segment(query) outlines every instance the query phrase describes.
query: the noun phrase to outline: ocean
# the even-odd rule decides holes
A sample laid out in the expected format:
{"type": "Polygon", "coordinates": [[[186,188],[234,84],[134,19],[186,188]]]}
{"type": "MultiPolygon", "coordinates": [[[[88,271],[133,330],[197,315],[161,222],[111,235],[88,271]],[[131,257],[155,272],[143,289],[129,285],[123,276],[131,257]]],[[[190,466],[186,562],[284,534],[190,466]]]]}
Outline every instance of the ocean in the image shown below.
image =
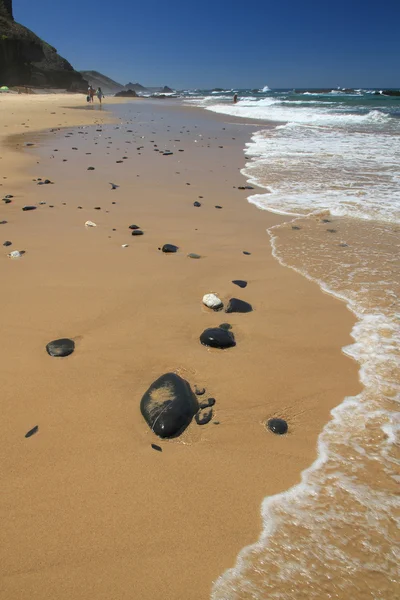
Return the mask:
{"type": "Polygon", "coordinates": [[[263,529],[257,542],[241,551],[234,566],[220,577],[213,586],[212,600],[320,599],[325,598],[365,600],[392,599],[399,593],[399,470],[400,330],[399,324],[400,258],[400,97],[384,96],[372,90],[318,92],[286,90],[270,91],[267,86],[262,90],[197,91],[184,93],[185,102],[234,117],[242,117],[260,125],[243,151],[247,160],[242,172],[250,183],[261,187],[264,192],[249,196],[248,201],[260,209],[288,216],[285,222],[268,230],[274,256],[284,266],[294,269],[317,283],[323,291],[341,299],[354,314],[357,320],[351,335],[355,342],[342,351],[358,363],[362,390],[357,396],[347,397],[332,411],[331,418],[319,436],[317,461],[302,473],[299,484],[279,495],[265,498],[262,505],[263,529]],[[239,93],[237,105],[232,102],[233,92],[239,93]]]}

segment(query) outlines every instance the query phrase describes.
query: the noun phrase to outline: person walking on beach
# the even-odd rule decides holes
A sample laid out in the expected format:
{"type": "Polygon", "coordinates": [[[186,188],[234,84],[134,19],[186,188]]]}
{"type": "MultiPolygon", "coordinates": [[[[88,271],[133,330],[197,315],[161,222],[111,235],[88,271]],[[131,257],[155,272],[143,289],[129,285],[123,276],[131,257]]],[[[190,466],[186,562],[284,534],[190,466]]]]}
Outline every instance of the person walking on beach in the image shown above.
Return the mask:
{"type": "Polygon", "coordinates": [[[88,91],[89,102],[93,103],[94,99],[95,90],[94,89],[91,84],[89,84],[88,91]]]}
{"type": "Polygon", "coordinates": [[[99,100],[100,104],[102,103],[102,99],[104,96],[100,87],[98,87],[97,91],[96,89],[96,94],[99,100]]]}

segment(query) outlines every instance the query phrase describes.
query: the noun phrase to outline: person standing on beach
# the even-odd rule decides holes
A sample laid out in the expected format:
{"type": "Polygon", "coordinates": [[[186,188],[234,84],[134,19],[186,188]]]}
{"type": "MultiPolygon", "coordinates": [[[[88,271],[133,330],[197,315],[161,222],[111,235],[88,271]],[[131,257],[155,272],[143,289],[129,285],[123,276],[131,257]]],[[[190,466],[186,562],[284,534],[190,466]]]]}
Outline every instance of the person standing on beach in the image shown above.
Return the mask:
{"type": "Polygon", "coordinates": [[[238,96],[236,92],[233,97],[233,103],[236,104],[238,100],[238,96]]]}
{"type": "Polygon", "coordinates": [[[94,96],[95,92],[94,88],[89,83],[88,91],[88,95],[91,103],[93,103],[94,96]]]}
{"type": "Polygon", "coordinates": [[[100,87],[98,87],[97,91],[96,89],[96,94],[99,100],[100,104],[102,103],[102,99],[104,96],[100,87]]]}

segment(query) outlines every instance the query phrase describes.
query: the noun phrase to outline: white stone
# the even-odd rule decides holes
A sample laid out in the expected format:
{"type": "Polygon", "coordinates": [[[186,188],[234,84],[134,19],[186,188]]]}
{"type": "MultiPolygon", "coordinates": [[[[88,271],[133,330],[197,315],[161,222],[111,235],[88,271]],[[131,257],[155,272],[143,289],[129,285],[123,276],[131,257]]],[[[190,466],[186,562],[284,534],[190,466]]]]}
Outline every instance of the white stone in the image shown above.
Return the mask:
{"type": "Polygon", "coordinates": [[[95,227],[97,226],[94,222],[90,221],[86,221],[85,224],[86,227],[95,227]]]}
{"type": "Polygon", "coordinates": [[[221,300],[215,295],[215,294],[212,293],[204,295],[203,300],[203,304],[212,309],[216,309],[222,306],[223,304],[221,300]]]}
{"type": "Polygon", "coordinates": [[[15,250],[15,251],[10,252],[7,256],[12,259],[19,258],[23,255],[20,251],[15,250]]]}

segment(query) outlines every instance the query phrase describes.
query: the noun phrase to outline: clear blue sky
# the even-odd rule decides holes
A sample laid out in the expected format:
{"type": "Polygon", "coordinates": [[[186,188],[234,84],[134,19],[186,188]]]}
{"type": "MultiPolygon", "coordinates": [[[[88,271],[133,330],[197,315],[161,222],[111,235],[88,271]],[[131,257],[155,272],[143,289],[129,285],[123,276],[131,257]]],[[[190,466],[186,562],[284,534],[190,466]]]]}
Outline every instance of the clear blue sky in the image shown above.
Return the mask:
{"type": "Polygon", "coordinates": [[[271,88],[288,87],[400,87],[400,0],[194,0],[13,0],[15,20],[28,27],[52,45],[79,70],[88,69],[98,70],[123,84],[137,81],[145,85],[168,85],[175,88],[258,87],[268,84],[271,88]]]}

